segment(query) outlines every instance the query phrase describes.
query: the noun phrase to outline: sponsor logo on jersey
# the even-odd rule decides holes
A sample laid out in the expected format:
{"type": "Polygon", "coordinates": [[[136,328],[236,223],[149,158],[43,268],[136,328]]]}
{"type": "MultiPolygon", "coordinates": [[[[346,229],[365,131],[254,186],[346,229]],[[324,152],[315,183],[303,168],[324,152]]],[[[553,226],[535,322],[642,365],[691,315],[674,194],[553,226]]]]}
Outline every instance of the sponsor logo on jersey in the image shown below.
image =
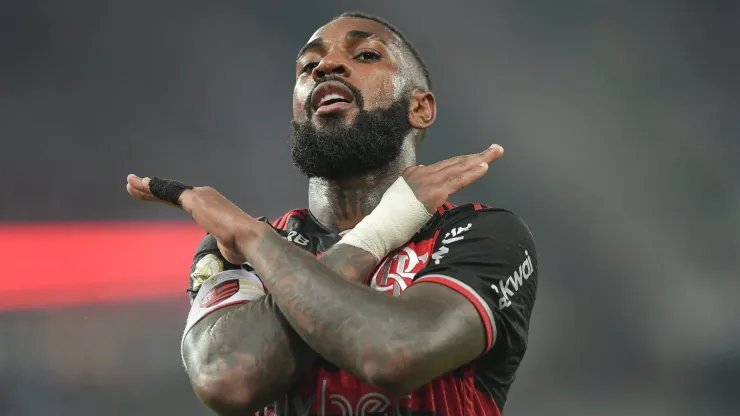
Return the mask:
{"type": "Polygon", "coordinates": [[[220,303],[239,292],[239,280],[227,280],[216,285],[205,295],[200,304],[201,308],[210,308],[220,303]]]}
{"type": "Polygon", "coordinates": [[[290,397],[286,396],[284,400],[276,402],[257,412],[254,416],[276,416],[280,415],[319,416],[339,415],[345,416],[388,415],[405,415],[410,413],[406,410],[411,407],[412,395],[407,395],[393,398],[378,392],[367,392],[356,400],[341,394],[327,392],[327,380],[323,379],[318,397],[314,394],[303,397],[296,395],[290,397]]]}
{"type": "Polygon", "coordinates": [[[306,246],[310,243],[309,239],[304,236],[296,231],[290,231],[286,237],[285,238],[289,241],[301,246],[306,246]]]}
{"type": "Polygon", "coordinates": [[[520,289],[526,279],[527,281],[534,271],[532,260],[527,250],[524,253],[526,258],[522,264],[514,271],[513,275],[504,280],[501,280],[496,284],[491,285],[491,287],[499,296],[499,308],[502,309],[511,305],[511,299],[520,289]]]}

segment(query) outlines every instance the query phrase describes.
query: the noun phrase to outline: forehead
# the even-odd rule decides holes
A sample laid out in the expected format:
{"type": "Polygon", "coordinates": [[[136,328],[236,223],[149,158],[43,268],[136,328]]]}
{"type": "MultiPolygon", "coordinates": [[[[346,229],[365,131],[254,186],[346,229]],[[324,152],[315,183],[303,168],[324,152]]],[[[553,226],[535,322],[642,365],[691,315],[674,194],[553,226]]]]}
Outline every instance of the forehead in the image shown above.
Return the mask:
{"type": "Polygon", "coordinates": [[[368,19],[348,17],[344,17],[335,20],[319,28],[311,37],[308,42],[321,38],[325,41],[330,42],[338,42],[345,38],[349,32],[356,31],[371,33],[374,37],[390,46],[400,47],[400,42],[396,35],[382,24],[368,19]]]}

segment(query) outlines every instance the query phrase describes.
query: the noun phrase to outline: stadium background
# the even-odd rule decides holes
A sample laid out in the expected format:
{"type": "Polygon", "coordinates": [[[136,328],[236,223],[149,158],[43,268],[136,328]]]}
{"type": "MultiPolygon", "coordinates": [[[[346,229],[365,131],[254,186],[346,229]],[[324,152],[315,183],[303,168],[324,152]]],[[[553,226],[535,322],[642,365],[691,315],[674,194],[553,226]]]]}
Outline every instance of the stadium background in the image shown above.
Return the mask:
{"type": "MultiPolygon", "coordinates": [[[[740,405],[740,305],[740,132],[737,41],[740,37],[740,7],[737,1],[566,1],[464,2],[429,1],[375,2],[362,10],[387,17],[412,39],[431,68],[440,113],[420,156],[427,163],[500,142],[507,155],[478,183],[454,198],[510,207],[525,217],[539,242],[541,285],[532,323],[530,349],[509,397],[507,415],[732,415],[740,405]]],[[[354,1],[288,2],[161,0],[4,0],[0,9],[0,170],[2,179],[0,214],[0,415],[208,415],[195,399],[180,365],[179,342],[188,305],[185,289],[190,258],[201,233],[181,212],[132,200],[124,190],[125,174],[159,175],[214,186],[251,213],[274,217],[305,202],[305,180],[291,167],[288,149],[294,54],[318,26],[337,13],[358,8],[354,1]]]]}

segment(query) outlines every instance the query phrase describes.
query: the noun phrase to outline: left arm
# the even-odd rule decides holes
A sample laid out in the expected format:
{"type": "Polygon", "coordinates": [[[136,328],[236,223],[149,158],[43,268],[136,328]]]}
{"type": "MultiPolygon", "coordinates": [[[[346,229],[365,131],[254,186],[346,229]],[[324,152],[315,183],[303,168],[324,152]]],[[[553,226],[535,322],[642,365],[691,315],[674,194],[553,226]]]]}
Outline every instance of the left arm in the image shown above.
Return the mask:
{"type": "MultiPolygon", "coordinates": [[[[475,306],[462,295],[442,285],[419,284],[407,289],[401,297],[392,297],[344,279],[314,257],[282,238],[267,225],[248,216],[212,188],[202,187],[182,195],[182,206],[201,225],[208,224],[207,229],[218,241],[229,261],[237,263],[248,259],[290,324],[309,346],[326,359],[360,379],[387,392],[400,393],[407,392],[444,373],[466,364],[485,351],[488,342],[486,329],[475,306]]],[[[349,246],[347,255],[368,255],[362,249],[349,246]]]]}
{"type": "Polygon", "coordinates": [[[442,285],[420,284],[408,289],[401,297],[393,297],[341,279],[327,267],[303,251],[288,243],[273,231],[264,229],[244,253],[269,289],[286,318],[308,345],[325,358],[364,381],[385,391],[401,393],[407,392],[442,374],[465,364],[484,352],[486,345],[486,333],[476,308],[462,295],[442,285]]]}
{"type": "MultiPolygon", "coordinates": [[[[126,190],[138,199],[152,201],[167,201],[184,209],[217,240],[220,251],[229,262],[239,265],[248,259],[274,297],[286,319],[309,346],[324,357],[359,378],[388,392],[406,392],[442,374],[468,363],[487,350],[493,342],[493,320],[485,317],[480,304],[454,285],[436,284],[417,284],[397,298],[376,292],[369,288],[342,279],[339,274],[277,235],[269,226],[250,217],[213,189],[207,187],[193,188],[173,183],[153,194],[148,181],[130,174],[126,190]]],[[[434,212],[449,196],[478,179],[486,172],[488,166],[501,156],[503,149],[494,145],[479,154],[456,157],[430,166],[413,166],[406,169],[403,176],[416,197],[429,212],[434,212]]],[[[359,255],[367,256],[374,246],[364,250],[356,247],[348,248],[348,256],[359,255]]],[[[490,246],[488,253],[495,254],[496,247],[490,246]]]]}
{"type": "Polygon", "coordinates": [[[359,378],[385,391],[399,394],[410,391],[441,375],[464,365],[491,349],[496,339],[496,329],[500,326],[503,343],[526,334],[537,285],[535,243],[526,225],[515,214],[500,211],[469,213],[443,227],[435,247],[435,254],[409,287],[397,298],[337,278],[325,267],[269,230],[242,247],[274,295],[281,310],[298,334],[319,354],[359,378]]]}
{"type": "MultiPolygon", "coordinates": [[[[328,360],[361,379],[389,393],[407,392],[443,374],[466,364],[491,348],[496,337],[497,323],[520,332],[526,330],[536,287],[536,278],[522,282],[524,304],[508,308],[511,276],[523,260],[527,249],[534,257],[534,246],[529,230],[515,215],[480,214],[472,226],[477,232],[466,231],[464,248],[461,241],[453,243],[457,252],[478,250],[474,256],[442,254],[443,265],[429,266],[416,276],[415,283],[397,298],[345,280],[315,258],[284,240],[267,225],[248,216],[212,188],[198,188],[197,192],[184,192],[181,205],[224,246],[234,248],[227,251],[237,262],[248,258],[289,323],[311,348],[328,360]],[[457,258],[453,264],[444,258],[457,258]],[[501,295],[498,303],[492,298],[501,295]]],[[[452,228],[440,230],[443,236],[452,228]]],[[[467,227],[467,222],[454,227],[467,227]]],[[[360,248],[348,248],[359,253],[360,248]]]]}

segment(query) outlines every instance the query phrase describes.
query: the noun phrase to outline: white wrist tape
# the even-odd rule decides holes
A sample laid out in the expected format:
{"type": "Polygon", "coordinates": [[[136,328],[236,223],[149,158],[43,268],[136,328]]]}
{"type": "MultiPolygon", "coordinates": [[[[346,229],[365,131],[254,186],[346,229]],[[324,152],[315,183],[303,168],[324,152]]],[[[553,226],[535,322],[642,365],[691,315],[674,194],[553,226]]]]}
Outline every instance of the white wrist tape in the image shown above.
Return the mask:
{"type": "Polygon", "coordinates": [[[399,177],[386,191],[377,207],[336,244],[348,244],[362,249],[370,253],[379,261],[392,251],[409,241],[427,222],[431,217],[424,205],[419,201],[413,191],[408,185],[403,177],[399,177]]]}
{"type": "Polygon", "coordinates": [[[266,295],[264,286],[258,276],[252,272],[242,269],[235,269],[217,273],[206,280],[201,286],[191,306],[182,340],[183,342],[185,337],[195,324],[214,311],[229,305],[257,300],[266,295]]]}

